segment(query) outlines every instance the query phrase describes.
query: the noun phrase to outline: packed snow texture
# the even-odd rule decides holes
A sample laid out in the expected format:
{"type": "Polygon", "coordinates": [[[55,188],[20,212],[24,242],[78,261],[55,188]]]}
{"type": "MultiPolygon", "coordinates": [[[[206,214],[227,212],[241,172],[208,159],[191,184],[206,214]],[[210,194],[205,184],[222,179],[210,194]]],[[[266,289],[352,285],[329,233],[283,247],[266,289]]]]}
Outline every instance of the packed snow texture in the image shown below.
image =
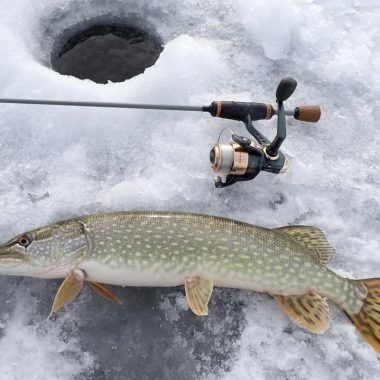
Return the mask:
{"type": "MultiPolygon", "coordinates": [[[[322,120],[316,125],[289,120],[288,138],[283,147],[291,162],[288,172],[282,175],[260,174],[255,181],[215,190],[207,153],[224,127],[245,135],[244,125],[195,113],[0,105],[0,174],[1,242],[22,231],[72,216],[114,210],[180,210],[221,215],[268,227],[296,224],[315,225],[325,230],[337,254],[329,265],[340,274],[357,278],[380,276],[380,183],[378,157],[380,142],[380,6],[378,0],[301,1],[297,0],[179,0],[38,0],[1,0],[0,25],[0,96],[76,100],[173,103],[202,105],[218,99],[273,102],[276,85],[283,76],[294,76],[300,84],[287,107],[313,103],[322,105],[322,120]],[[101,85],[58,74],[49,67],[50,58],[63,39],[82,26],[100,20],[126,22],[156,33],[166,46],[156,64],[138,76],[123,83],[101,85]]],[[[0,373],[2,379],[203,379],[378,379],[380,364],[376,355],[339,309],[331,304],[331,328],[322,336],[313,335],[293,325],[268,295],[220,288],[213,293],[209,318],[195,318],[187,308],[182,289],[113,289],[126,303],[122,306],[110,304],[86,290],[52,320],[45,320],[59,281],[1,277],[0,373]]],[[[256,123],[264,133],[274,137],[275,121],[256,123]]]]}

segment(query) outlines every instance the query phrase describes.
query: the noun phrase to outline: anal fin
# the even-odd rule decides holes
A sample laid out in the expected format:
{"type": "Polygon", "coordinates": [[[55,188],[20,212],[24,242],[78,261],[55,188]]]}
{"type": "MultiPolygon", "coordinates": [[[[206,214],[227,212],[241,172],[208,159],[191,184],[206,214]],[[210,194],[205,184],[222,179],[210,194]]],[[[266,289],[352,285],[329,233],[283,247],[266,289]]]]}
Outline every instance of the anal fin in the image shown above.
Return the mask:
{"type": "Polygon", "coordinates": [[[90,287],[100,296],[112,302],[119,303],[117,304],[122,304],[122,301],[110,291],[103,285],[99,283],[93,282],[91,284],[90,282],[90,287]]]}
{"type": "Polygon", "coordinates": [[[187,301],[190,308],[196,315],[200,316],[204,316],[208,314],[208,304],[212,294],[213,288],[213,281],[205,278],[197,277],[185,279],[185,289],[187,301]]]}
{"type": "Polygon", "coordinates": [[[283,311],[301,327],[313,333],[321,334],[327,330],[329,326],[329,308],[326,299],[314,292],[307,293],[309,294],[294,296],[289,296],[275,295],[274,297],[277,303],[283,311]]]}

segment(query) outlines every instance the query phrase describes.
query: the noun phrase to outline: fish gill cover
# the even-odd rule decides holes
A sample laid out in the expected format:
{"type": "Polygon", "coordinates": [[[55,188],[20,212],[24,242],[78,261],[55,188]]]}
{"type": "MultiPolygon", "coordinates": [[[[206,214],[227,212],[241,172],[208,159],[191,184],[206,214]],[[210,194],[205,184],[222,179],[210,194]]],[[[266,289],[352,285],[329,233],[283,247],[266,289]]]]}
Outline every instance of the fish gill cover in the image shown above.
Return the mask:
{"type": "MultiPolygon", "coordinates": [[[[1,242],[24,230],[64,218],[94,212],[116,210],[177,210],[216,214],[270,227],[292,224],[314,225],[325,230],[337,253],[330,265],[340,274],[359,278],[379,276],[380,181],[377,157],[380,144],[379,119],[380,71],[380,6],[376,0],[300,2],[295,0],[239,1],[99,0],[41,0],[33,3],[25,0],[2,0],[0,18],[0,96],[79,100],[205,104],[216,98],[263,101],[272,99],[278,79],[291,75],[297,79],[299,86],[288,106],[312,100],[322,105],[323,117],[318,125],[298,125],[290,128],[284,150],[291,159],[291,169],[283,176],[260,175],[253,183],[245,183],[220,191],[214,189],[207,154],[223,126],[242,133],[244,127],[238,123],[173,112],[53,108],[5,105],[0,107],[0,170],[1,242]],[[60,37],[80,25],[121,21],[156,32],[165,46],[157,62],[142,74],[121,83],[98,84],[59,74],[51,70],[51,54],[62,41],[60,37]]],[[[335,307],[331,307],[332,326],[323,336],[314,336],[293,325],[268,296],[250,292],[220,289],[214,293],[208,319],[198,319],[188,311],[182,289],[112,289],[125,302],[123,306],[108,304],[86,291],[52,321],[45,321],[58,282],[33,279],[1,277],[1,305],[0,370],[4,379],[96,379],[153,378],[180,379],[339,379],[376,378],[380,367],[377,356],[355,331],[354,327],[335,307]]],[[[264,128],[274,135],[273,124],[264,128]]]]}

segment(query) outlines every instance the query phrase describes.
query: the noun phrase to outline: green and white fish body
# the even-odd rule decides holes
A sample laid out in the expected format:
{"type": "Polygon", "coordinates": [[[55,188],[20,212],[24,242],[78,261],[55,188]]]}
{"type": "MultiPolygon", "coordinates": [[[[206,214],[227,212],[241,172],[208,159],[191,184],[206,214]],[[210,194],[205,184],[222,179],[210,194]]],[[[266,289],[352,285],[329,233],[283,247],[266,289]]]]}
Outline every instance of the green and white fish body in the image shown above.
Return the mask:
{"type": "MultiPolygon", "coordinates": [[[[126,286],[142,286],[167,287],[183,285],[186,278],[201,277],[211,279],[215,286],[254,290],[286,295],[305,294],[309,289],[321,290],[325,293],[335,293],[337,285],[350,286],[346,279],[343,279],[312,258],[307,248],[301,246],[286,235],[274,230],[258,227],[228,219],[204,215],[173,213],[123,213],[121,214],[106,214],[81,218],[89,240],[89,252],[83,259],[79,266],[84,270],[89,281],[126,286]]],[[[352,292],[359,291],[363,292],[362,286],[352,285],[352,292]]],[[[344,295],[342,302],[352,303],[348,296],[344,295]]],[[[359,301],[356,310],[362,305],[359,301]]],[[[333,295],[341,299],[339,294],[333,295]]]]}
{"type": "Polygon", "coordinates": [[[314,227],[304,226],[292,226],[274,229],[268,229],[229,219],[201,214],[157,212],[120,212],[86,216],[61,222],[22,234],[0,247],[0,275],[21,275],[45,278],[65,278],[53,305],[53,312],[72,300],[79,292],[84,281],[90,282],[98,293],[110,299],[118,301],[103,285],[168,287],[184,285],[190,308],[198,315],[205,315],[213,286],[245,289],[271,293],[282,309],[301,326],[313,332],[322,333],[328,326],[328,308],[325,297],[330,298],[343,309],[365,338],[376,350],[380,352],[380,305],[373,304],[380,296],[380,279],[354,280],[342,277],[325,267],[333,252],[322,231],[314,227]],[[368,315],[373,319],[367,323],[368,315]]]}

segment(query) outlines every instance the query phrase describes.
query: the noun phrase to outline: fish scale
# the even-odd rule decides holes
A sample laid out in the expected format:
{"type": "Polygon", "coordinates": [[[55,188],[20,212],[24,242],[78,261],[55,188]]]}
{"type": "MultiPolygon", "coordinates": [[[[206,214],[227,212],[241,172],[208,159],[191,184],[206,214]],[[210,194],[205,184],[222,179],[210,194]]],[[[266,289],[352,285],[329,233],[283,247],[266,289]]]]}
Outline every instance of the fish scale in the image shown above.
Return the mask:
{"type": "Polygon", "coordinates": [[[380,353],[380,278],[355,280],[339,276],[326,266],[333,253],[323,232],[317,228],[309,226],[289,226],[271,229],[256,226],[230,219],[200,214],[169,212],[119,212],[84,216],[33,230],[15,237],[0,247],[0,274],[30,276],[44,278],[64,278],[54,300],[50,316],[78,296],[86,280],[96,293],[109,300],[121,303],[119,299],[101,284],[128,286],[184,286],[189,307],[196,315],[205,316],[208,312],[208,305],[214,286],[218,286],[261,291],[271,294],[284,312],[300,326],[314,333],[322,333],[329,327],[329,311],[325,296],[330,298],[343,309],[363,337],[380,353]]]}
{"type": "MultiPolygon", "coordinates": [[[[150,276],[149,286],[173,286],[182,285],[185,279],[196,276],[205,276],[213,280],[216,286],[239,288],[269,292],[273,294],[289,295],[302,294],[314,289],[332,298],[350,310],[360,310],[363,296],[358,298],[363,292],[361,286],[348,282],[313,259],[307,249],[275,230],[268,229],[225,218],[188,213],[126,212],[94,215],[80,218],[92,246],[79,266],[85,270],[89,280],[124,286],[145,286],[146,276],[150,276]],[[132,270],[134,275],[130,276],[132,270]]],[[[74,220],[65,223],[79,223],[74,220]]]]}

